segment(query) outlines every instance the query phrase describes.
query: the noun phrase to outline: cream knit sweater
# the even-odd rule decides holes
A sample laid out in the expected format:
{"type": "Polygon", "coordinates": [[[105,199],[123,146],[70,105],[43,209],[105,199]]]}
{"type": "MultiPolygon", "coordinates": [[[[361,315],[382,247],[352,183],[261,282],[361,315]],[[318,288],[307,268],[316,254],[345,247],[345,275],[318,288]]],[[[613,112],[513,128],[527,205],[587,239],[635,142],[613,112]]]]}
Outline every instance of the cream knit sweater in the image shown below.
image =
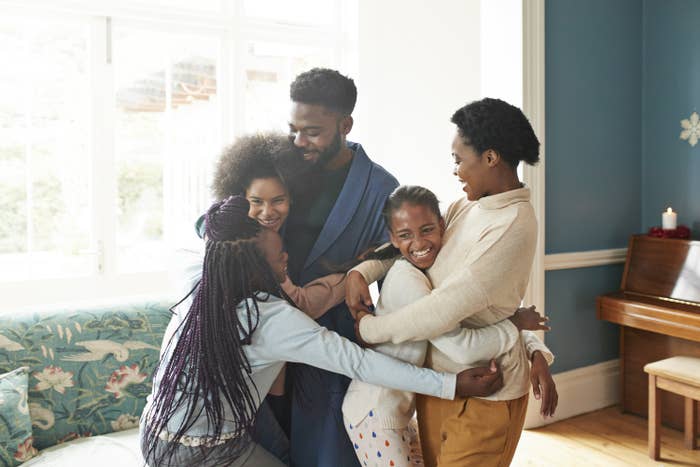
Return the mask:
{"type": "MultiPolygon", "coordinates": [[[[493,324],[509,317],[521,304],[528,282],[536,245],[537,225],[530,199],[530,190],[525,187],[471,201],[464,198],[458,200],[449,207],[445,217],[447,225],[442,248],[434,264],[427,272],[434,288],[431,294],[390,314],[382,316],[368,316],[361,320],[360,333],[366,342],[373,343],[427,340],[443,334],[458,326],[476,328],[493,324]]],[[[496,400],[511,400],[526,394],[529,389],[529,365],[527,354],[539,349],[551,364],[553,357],[547,348],[531,333],[526,333],[526,338],[497,359],[504,375],[504,388],[485,399],[496,400]]],[[[455,362],[435,347],[430,345],[425,365],[440,371],[458,372],[471,366],[455,362]]],[[[377,261],[364,263],[356,268],[370,283],[385,275],[387,265],[377,261]]]]}

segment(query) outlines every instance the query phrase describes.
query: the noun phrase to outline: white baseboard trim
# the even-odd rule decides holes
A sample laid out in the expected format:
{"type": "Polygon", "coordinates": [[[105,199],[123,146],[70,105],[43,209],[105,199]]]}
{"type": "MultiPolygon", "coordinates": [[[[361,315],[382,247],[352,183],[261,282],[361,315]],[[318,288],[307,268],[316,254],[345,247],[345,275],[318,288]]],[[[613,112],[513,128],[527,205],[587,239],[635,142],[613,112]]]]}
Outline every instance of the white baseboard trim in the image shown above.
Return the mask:
{"type": "Polygon", "coordinates": [[[558,404],[554,417],[545,420],[539,415],[540,401],[536,400],[530,390],[530,398],[525,423],[525,429],[538,427],[613,405],[619,402],[619,360],[617,359],[552,375],[556,384],[559,397],[558,404]]]}
{"type": "Polygon", "coordinates": [[[579,252],[551,254],[545,256],[545,271],[555,270],[568,269],[624,263],[626,259],[627,248],[598,250],[579,252]]]}

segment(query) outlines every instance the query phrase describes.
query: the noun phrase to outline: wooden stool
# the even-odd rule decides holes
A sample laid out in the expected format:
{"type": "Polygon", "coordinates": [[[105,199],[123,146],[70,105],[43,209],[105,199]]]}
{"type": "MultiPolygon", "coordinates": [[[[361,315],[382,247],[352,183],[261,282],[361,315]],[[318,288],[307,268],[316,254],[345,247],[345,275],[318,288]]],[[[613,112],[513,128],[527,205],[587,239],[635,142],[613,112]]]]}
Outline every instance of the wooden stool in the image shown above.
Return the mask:
{"type": "Polygon", "coordinates": [[[649,374],[648,419],[648,442],[649,456],[655,460],[659,460],[660,450],[660,432],[661,410],[659,398],[659,393],[662,389],[685,397],[684,431],[685,435],[685,447],[692,450],[697,447],[696,419],[697,405],[700,398],[700,358],[682,356],[678,356],[646,364],[643,370],[649,374]]]}

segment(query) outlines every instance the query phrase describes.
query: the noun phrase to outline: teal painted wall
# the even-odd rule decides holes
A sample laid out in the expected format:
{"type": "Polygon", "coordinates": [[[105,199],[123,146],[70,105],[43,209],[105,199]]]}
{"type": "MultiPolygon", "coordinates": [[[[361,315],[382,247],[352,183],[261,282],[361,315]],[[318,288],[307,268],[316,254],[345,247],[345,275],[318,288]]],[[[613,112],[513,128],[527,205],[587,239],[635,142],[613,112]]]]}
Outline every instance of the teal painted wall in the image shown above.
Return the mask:
{"type": "MultiPolygon", "coordinates": [[[[700,238],[700,142],[694,148],[680,138],[680,121],[695,111],[700,113],[700,0],[547,0],[546,7],[546,248],[547,254],[625,247],[629,235],[660,224],[662,210],[671,205],[679,214],[679,222],[692,227],[695,238],[700,238]]],[[[595,319],[595,298],[599,294],[619,288],[622,265],[546,272],[546,307],[554,329],[545,340],[558,357],[553,371],[560,372],[608,360],[617,357],[617,327],[595,319]]]]}
{"type": "Polygon", "coordinates": [[[642,80],[641,76],[642,0],[548,0],[545,9],[546,94],[546,253],[556,253],[625,247],[630,234],[639,230],[641,216],[641,129],[640,125],[642,80]]]}
{"type": "MultiPolygon", "coordinates": [[[[547,0],[545,13],[546,87],[546,249],[547,254],[625,247],[630,234],[636,232],[641,224],[641,184],[642,0],[547,0]]],[[[545,339],[557,357],[552,371],[560,372],[616,358],[618,354],[617,326],[595,319],[595,300],[597,295],[619,288],[622,267],[612,266],[546,272],[546,312],[551,318],[553,329],[545,339]]]]}
{"type": "Polygon", "coordinates": [[[679,137],[681,131],[680,120],[688,118],[693,111],[700,113],[700,0],[645,0],[643,18],[644,55],[643,69],[642,156],[642,230],[661,224],[661,212],[670,205],[679,213],[679,222],[692,228],[695,238],[700,238],[700,143],[693,147],[679,137]]]}
{"type": "Polygon", "coordinates": [[[606,361],[617,357],[619,337],[618,326],[608,322],[596,320],[596,296],[619,288],[623,265],[606,266],[553,271],[546,272],[546,303],[549,310],[550,321],[554,330],[547,334],[546,343],[554,351],[556,359],[551,370],[555,373],[606,361]]]}

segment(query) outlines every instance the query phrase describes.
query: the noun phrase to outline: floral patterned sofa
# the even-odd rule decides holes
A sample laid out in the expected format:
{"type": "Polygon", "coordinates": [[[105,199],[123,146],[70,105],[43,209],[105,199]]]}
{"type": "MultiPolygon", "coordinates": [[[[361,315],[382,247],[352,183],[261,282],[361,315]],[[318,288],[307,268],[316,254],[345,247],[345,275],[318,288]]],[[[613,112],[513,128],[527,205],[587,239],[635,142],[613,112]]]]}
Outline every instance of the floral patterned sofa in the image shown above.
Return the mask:
{"type": "MultiPolygon", "coordinates": [[[[27,459],[26,465],[120,465],[143,465],[138,446],[138,421],[151,388],[151,376],[158,362],[160,345],[171,314],[168,309],[174,302],[162,299],[136,300],[92,306],[64,307],[0,316],[0,373],[10,372],[21,367],[26,367],[24,376],[28,389],[19,405],[21,413],[22,403],[31,420],[31,435],[13,445],[8,440],[0,458],[0,465],[16,465],[27,459]]],[[[10,426],[5,429],[12,435],[20,431],[10,426]]],[[[12,425],[9,416],[0,421],[12,425]]]]}

